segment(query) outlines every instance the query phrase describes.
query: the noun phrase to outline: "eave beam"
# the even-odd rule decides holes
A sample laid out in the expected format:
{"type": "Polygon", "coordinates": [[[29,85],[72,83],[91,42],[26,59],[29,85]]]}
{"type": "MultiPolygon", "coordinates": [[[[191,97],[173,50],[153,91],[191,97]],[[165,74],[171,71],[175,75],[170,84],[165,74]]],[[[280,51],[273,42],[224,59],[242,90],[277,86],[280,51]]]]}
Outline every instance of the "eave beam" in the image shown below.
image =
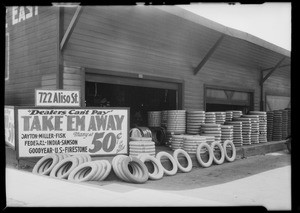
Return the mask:
{"type": "Polygon", "coordinates": [[[225,34],[222,34],[218,40],[216,42],[211,48],[199,64],[195,69],[194,71],[194,75],[196,75],[209,59],[215,51],[217,48],[221,43],[221,42],[225,36],[225,34]]]}

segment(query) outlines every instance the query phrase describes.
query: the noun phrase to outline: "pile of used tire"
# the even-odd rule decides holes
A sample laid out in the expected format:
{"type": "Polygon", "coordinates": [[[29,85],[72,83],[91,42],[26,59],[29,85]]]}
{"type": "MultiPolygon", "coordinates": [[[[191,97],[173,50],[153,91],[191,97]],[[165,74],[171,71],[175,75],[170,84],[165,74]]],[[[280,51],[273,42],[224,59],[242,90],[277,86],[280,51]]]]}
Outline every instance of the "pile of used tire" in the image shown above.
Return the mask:
{"type": "Polygon", "coordinates": [[[78,154],[71,156],[72,155],[61,153],[63,154],[50,153],[41,158],[35,165],[33,168],[32,173],[40,175],[44,175],[60,179],[64,179],[77,182],[90,181],[101,181],[105,179],[109,174],[112,168],[110,162],[106,160],[98,160],[92,161],[92,160],[89,154],[78,154]]]}

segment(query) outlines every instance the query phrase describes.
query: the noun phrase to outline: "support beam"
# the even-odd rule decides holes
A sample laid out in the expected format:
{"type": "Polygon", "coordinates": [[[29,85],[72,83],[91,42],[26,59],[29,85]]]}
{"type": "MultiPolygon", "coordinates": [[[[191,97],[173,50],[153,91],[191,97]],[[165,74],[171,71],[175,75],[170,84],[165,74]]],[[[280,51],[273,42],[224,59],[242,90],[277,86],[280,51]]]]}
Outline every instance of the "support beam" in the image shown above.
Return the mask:
{"type": "Polygon", "coordinates": [[[270,76],[280,65],[284,60],[286,57],[284,57],[275,65],[276,66],[272,68],[265,77],[263,77],[261,81],[261,86],[270,76]]]}
{"type": "Polygon", "coordinates": [[[82,11],[82,7],[80,6],[78,6],[76,10],[68,27],[60,43],[60,49],[62,52],[65,45],[66,45],[74,29],[74,27],[75,27],[79,17],[82,11]]]}
{"type": "Polygon", "coordinates": [[[225,34],[222,34],[221,36],[212,47],[205,56],[199,64],[195,69],[194,71],[194,75],[196,75],[205,64],[211,56],[215,51],[220,44],[223,39],[225,36],[225,34]]]}
{"type": "MultiPolygon", "coordinates": [[[[287,67],[291,65],[289,64],[285,64],[280,66],[276,69],[287,67]]],[[[271,70],[274,68],[272,67],[270,68],[268,68],[261,70],[262,72],[271,70]]]]}

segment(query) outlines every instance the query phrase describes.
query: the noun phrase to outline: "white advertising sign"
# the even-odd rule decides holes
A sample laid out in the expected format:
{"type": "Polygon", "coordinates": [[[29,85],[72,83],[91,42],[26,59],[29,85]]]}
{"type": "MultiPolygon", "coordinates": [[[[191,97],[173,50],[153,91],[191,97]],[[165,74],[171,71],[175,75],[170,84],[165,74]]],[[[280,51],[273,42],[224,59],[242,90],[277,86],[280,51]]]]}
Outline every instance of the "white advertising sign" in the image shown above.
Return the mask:
{"type": "Polygon", "coordinates": [[[35,92],[35,106],[44,107],[50,106],[61,107],[80,107],[80,92],[77,90],[48,90],[36,89],[35,92]]]}
{"type": "Polygon", "coordinates": [[[6,144],[12,147],[13,148],[15,148],[15,127],[14,118],[15,120],[14,113],[14,108],[11,106],[5,106],[4,110],[5,124],[5,140],[6,144]]]}
{"type": "Polygon", "coordinates": [[[49,153],[65,153],[72,154],[87,153],[93,156],[103,156],[121,154],[128,154],[129,113],[129,108],[103,108],[99,109],[89,108],[67,109],[48,109],[40,108],[28,109],[17,109],[18,127],[18,150],[19,158],[34,157],[38,157],[43,156],[49,153]]]}

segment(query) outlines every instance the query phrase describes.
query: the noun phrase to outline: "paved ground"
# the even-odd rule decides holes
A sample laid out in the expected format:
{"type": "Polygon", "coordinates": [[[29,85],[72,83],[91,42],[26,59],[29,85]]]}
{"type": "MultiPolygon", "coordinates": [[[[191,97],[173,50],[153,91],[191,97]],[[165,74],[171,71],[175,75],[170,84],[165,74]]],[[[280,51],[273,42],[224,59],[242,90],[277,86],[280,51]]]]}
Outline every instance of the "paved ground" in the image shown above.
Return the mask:
{"type": "Polygon", "coordinates": [[[190,173],[178,173],[173,176],[164,176],[163,179],[156,181],[148,181],[144,184],[134,184],[126,183],[114,178],[110,178],[101,182],[72,183],[65,180],[59,180],[48,177],[33,175],[28,168],[18,170],[12,165],[8,165],[6,171],[6,179],[7,205],[10,206],[246,206],[258,205],[266,207],[269,210],[287,210],[291,209],[291,177],[290,154],[285,151],[250,157],[245,159],[239,159],[231,163],[225,163],[221,165],[214,165],[208,168],[194,167],[190,173]]]}

